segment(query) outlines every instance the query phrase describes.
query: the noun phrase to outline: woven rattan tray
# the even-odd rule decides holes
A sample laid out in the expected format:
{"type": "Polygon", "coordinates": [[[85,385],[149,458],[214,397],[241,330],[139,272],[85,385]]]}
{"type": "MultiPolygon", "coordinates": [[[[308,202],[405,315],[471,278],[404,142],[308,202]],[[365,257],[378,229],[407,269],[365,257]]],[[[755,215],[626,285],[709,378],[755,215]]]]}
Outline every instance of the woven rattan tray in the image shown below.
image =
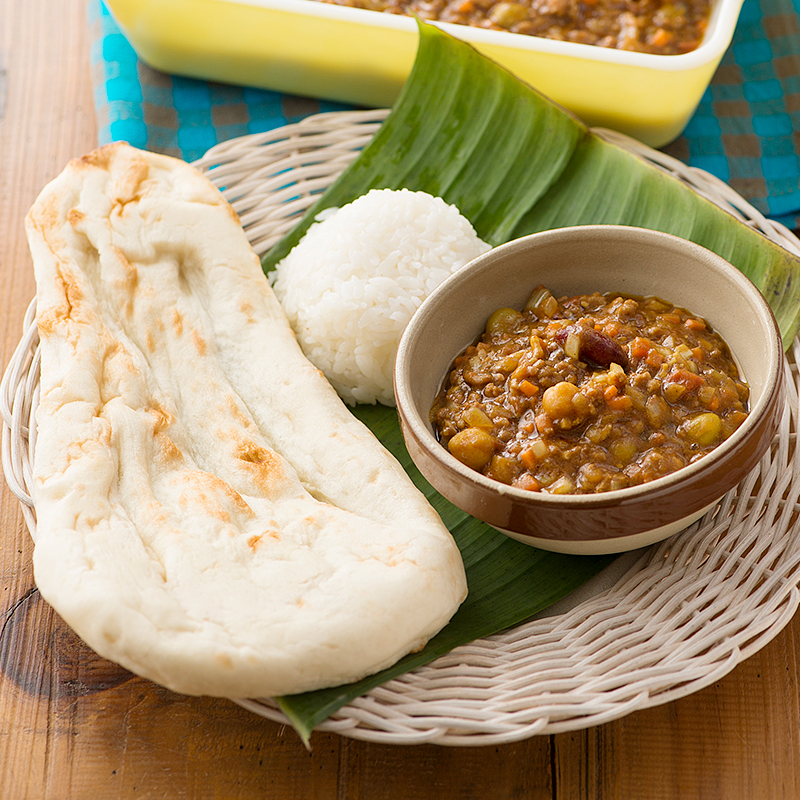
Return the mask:
{"type": "MultiPolygon", "coordinates": [[[[580,729],[622,717],[631,712],[677,699],[716,681],[771,640],[788,622],[800,602],[800,453],[797,446],[800,345],[796,343],[785,364],[789,375],[788,399],[780,431],[758,468],[711,512],[688,530],[648,549],[624,556],[590,585],[543,616],[504,633],[460,647],[431,664],[389,682],[347,705],[319,727],[359,739],[401,744],[430,742],[446,745],[498,744],[532,736],[580,729]]],[[[233,203],[256,251],[262,254],[279,239],[374,135],[387,111],[320,114],[278,130],[233,140],[215,147],[197,163],[233,203]]],[[[35,514],[29,493],[38,387],[38,340],[32,303],[24,322],[24,335],[3,377],[1,391],[3,467],[10,487],[18,498],[31,534],[36,538],[35,514]]],[[[800,254],[800,244],[788,230],[765,219],[724,183],[616,133],[597,132],[656,164],[786,248],[800,254]]],[[[237,701],[253,712],[277,721],[287,721],[274,704],[267,699],[237,701]]]]}

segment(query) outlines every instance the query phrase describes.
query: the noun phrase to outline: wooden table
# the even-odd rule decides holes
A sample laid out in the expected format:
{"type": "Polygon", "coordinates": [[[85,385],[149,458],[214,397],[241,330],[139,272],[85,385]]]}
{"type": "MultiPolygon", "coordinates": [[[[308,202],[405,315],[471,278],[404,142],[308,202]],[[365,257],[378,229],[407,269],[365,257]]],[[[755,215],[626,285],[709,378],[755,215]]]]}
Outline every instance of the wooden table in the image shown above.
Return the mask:
{"type": "MultiPolygon", "coordinates": [[[[227,701],[177,696],[98,658],[81,643],[37,595],[31,569],[32,544],[16,502],[3,481],[0,505],[0,799],[106,800],[110,798],[190,798],[312,800],[479,798],[528,800],[690,798],[744,800],[800,798],[800,706],[798,648],[800,621],[798,617],[770,644],[715,685],[684,699],[581,732],[534,738],[506,746],[459,748],[372,745],[327,734],[314,733],[309,753],[291,729],[269,722],[227,701]]],[[[23,313],[35,290],[23,225],[24,215],[42,186],[60,172],[67,160],[96,145],[84,0],[0,0],[0,290],[3,368],[19,338],[23,313]]]]}

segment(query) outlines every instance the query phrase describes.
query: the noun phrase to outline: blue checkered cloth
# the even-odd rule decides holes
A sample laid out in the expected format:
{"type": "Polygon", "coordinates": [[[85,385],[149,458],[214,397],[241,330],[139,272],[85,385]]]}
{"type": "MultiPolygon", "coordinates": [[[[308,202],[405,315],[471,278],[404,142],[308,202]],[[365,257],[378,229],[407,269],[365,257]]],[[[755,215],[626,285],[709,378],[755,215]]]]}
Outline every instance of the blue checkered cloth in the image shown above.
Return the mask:
{"type": "Polygon", "coordinates": [[[353,108],[341,104],[287,95],[255,88],[213,83],[157,72],[140,61],[132,47],[119,29],[102,0],[89,0],[89,16],[92,38],[90,55],[99,144],[124,140],[137,147],[183,158],[188,161],[199,159],[212,145],[238,136],[266,131],[297,121],[311,114],[353,108]]]}
{"type": "MultiPolygon", "coordinates": [[[[800,0],[745,0],[733,40],[700,104],[681,137],[663,149],[685,163],[706,170],[726,182],[765,215],[794,229],[800,228],[800,0]]],[[[340,104],[252,88],[218,84],[160,73],[142,64],[101,0],[89,0],[89,18],[92,31],[91,61],[100,144],[123,139],[138,147],[194,160],[215,144],[241,135],[273,129],[318,112],[351,108],[340,104]]]]}

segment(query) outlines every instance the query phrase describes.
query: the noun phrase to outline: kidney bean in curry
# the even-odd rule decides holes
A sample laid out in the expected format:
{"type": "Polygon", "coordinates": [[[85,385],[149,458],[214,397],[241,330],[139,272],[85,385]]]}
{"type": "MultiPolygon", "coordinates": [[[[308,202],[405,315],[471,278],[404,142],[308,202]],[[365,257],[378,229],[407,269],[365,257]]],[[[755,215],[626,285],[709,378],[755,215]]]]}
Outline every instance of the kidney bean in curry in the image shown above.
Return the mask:
{"type": "Polygon", "coordinates": [[[523,489],[558,494],[595,493],[635,486],[671,473],[701,457],[731,435],[746,417],[749,392],[725,343],[700,317],[657,298],[598,293],[558,299],[539,286],[522,311],[502,307],[492,314],[480,339],[456,358],[429,415],[439,440],[463,463],[489,477],[523,489]]]}

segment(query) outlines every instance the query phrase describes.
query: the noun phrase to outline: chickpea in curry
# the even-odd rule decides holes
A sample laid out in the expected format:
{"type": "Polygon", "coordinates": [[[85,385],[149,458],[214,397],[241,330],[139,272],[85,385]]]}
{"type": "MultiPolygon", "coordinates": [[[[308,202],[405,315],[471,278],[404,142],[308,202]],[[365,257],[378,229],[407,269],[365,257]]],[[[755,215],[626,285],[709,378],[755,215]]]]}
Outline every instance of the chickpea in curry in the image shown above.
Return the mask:
{"type": "Polygon", "coordinates": [[[504,307],[493,312],[480,339],[456,358],[429,415],[438,438],[459,461],[493,479],[524,489],[555,494],[578,494],[602,492],[638,485],[674,472],[703,456],[731,435],[747,416],[749,391],[725,343],[702,318],[659,298],[598,293],[557,299],[546,289],[538,286],[522,311],[504,307]]]}

